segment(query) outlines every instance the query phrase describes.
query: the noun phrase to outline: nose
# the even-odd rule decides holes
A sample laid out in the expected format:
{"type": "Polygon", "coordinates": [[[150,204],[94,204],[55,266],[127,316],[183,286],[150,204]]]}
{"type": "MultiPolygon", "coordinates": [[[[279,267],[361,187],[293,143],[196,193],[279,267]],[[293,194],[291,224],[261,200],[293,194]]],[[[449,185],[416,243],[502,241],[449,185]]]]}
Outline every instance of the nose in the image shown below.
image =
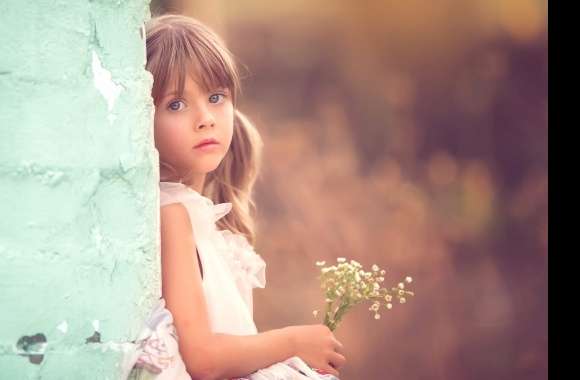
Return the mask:
{"type": "Polygon", "coordinates": [[[198,130],[209,127],[213,127],[215,124],[215,120],[212,113],[206,108],[201,108],[200,111],[200,117],[196,120],[195,125],[195,129],[198,130]]]}

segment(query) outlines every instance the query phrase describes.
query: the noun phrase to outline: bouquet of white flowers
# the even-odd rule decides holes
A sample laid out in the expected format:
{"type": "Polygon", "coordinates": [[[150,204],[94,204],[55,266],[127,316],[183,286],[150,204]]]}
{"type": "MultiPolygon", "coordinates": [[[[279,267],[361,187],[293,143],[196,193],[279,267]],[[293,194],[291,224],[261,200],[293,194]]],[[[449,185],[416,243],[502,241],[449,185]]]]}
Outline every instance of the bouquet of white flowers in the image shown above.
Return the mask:
{"type": "MultiPolygon", "coordinates": [[[[345,258],[337,258],[338,264],[328,267],[324,267],[325,261],[316,262],[317,266],[321,267],[321,287],[325,293],[326,310],[324,317],[324,324],[329,327],[331,331],[335,330],[344,316],[353,306],[367,301],[372,302],[369,310],[374,312],[374,319],[380,319],[379,311],[381,304],[388,310],[392,309],[395,298],[401,304],[406,302],[408,296],[415,296],[412,291],[406,290],[406,286],[412,282],[412,278],[408,276],[395,287],[387,288],[381,287],[386,271],[380,269],[377,265],[373,265],[370,272],[364,271],[361,264],[352,259],[348,264],[345,258]]],[[[313,313],[315,317],[319,314],[317,309],[313,313]]]]}

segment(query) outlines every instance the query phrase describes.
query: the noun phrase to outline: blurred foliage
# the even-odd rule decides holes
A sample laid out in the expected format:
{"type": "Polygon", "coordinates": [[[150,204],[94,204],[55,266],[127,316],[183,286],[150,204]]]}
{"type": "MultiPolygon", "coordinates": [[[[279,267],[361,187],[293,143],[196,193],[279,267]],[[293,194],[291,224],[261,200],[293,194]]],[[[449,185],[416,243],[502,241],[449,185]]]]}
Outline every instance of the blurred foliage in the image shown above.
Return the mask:
{"type": "Polygon", "coordinates": [[[387,282],[411,274],[416,295],[407,305],[375,321],[367,310],[351,311],[336,334],[346,347],[348,363],[341,372],[341,379],[547,379],[547,229],[548,194],[547,2],[539,0],[500,0],[380,1],[361,2],[323,1],[232,2],[152,1],[153,12],[181,12],[204,21],[222,35],[245,68],[244,92],[241,107],[256,123],[265,140],[265,162],[256,193],[258,209],[258,251],[268,263],[268,284],[265,290],[255,292],[255,319],[260,331],[292,324],[316,323],[311,312],[322,305],[315,261],[342,257],[387,268],[387,282]]]}

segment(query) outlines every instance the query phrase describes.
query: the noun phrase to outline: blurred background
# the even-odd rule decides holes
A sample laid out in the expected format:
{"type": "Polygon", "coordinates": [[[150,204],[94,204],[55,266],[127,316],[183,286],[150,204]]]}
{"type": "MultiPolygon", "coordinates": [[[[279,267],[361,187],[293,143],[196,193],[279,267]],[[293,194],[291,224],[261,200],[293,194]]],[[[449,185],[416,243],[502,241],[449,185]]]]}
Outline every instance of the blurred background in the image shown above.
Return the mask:
{"type": "Polygon", "coordinates": [[[421,0],[356,2],[334,1],[152,1],[152,14],[181,13],[203,20],[224,38],[242,65],[244,91],[240,108],[255,122],[265,141],[264,164],[256,189],[258,234],[256,250],[267,262],[267,287],[255,292],[255,320],[260,332],[289,325],[319,323],[311,312],[324,306],[315,261],[334,263],[337,257],[357,260],[367,268],[376,263],[387,271],[385,284],[394,286],[409,274],[416,296],[375,318],[366,305],[356,307],[334,333],[345,346],[348,363],[341,371],[342,380],[373,379],[547,379],[547,292],[548,177],[547,0],[421,0]]]}

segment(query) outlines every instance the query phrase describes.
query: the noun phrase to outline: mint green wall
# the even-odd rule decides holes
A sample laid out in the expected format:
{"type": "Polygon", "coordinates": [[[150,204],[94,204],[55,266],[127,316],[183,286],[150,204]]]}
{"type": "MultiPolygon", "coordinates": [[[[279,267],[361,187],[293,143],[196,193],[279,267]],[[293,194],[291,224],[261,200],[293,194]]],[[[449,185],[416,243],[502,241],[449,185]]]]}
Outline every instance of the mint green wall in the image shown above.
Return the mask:
{"type": "Polygon", "coordinates": [[[0,379],[116,379],[120,378],[122,362],[135,347],[129,342],[136,338],[144,319],[161,294],[158,228],[158,158],[153,142],[152,105],[150,94],[152,78],[145,70],[145,46],[142,25],[149,17],[149,2],[142,0],[113,1],[101,0],[37,0],[31,1],[1,0],[0,5],[0,203],[0,379]]]}

